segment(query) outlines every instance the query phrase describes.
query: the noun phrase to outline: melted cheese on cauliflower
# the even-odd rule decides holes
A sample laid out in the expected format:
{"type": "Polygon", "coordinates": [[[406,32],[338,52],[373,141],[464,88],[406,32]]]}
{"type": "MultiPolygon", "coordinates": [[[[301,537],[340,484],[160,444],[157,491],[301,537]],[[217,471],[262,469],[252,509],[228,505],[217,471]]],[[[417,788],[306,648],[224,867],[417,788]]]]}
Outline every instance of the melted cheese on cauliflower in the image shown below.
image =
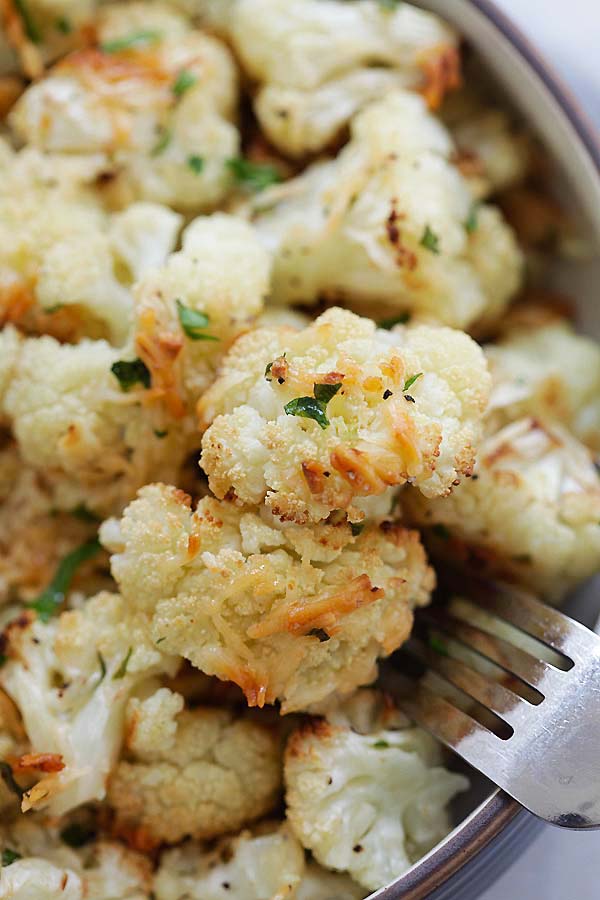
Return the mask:
{"type": "Polygon", "coordinates": [[[97,24],[99,46],[80,50],[62,59],[47,76],[29,87],[11,112],[10,123],[20,139],[46,152],[77,155],[103,154],[107,172],[114,176],[113,192],[125,204],[137,198],[164,203],[180,209],[198,211],[215,207],[229,190],[231,174],[225,162],[238,154],[239,137],[234,122],[237,100],[237,75],[231,55],[220,41],[190,27],[187,19],[161,3],[134,2],[106,6],[99,12],[97,24]]]}
{"type": "Polygon", "coordinates": [[[469,225],[474,212],[474,197],[467,181],[452,163],[453,143],[441,122],[430,115],[419,96],[397,90],[362,110],[352,121],[350,142],[333,161],[316,163],[294,178],[261,194],[252,207],[255,226],[274,258],[273,297],[276,302],[311,304],[322,298],[365,306],[377,304],[392,310],[409,311],[462,328],[482,317],[498,317],[521,285],[523,259],[512,232],[496,208],[478,207],[477,228],[469,225]]]}
{"type": "Polygon", "coordinates": [[[246,503],[256,504],[264,501],[276,516],[301,522],[320,521],[337,509],[344,509],[355,522],[365,515],[355,501],[383,494],[389,487],[411,481],[427,496],[444,495],[472,468],[489,384],[482,352],[470,338],[460,332],[429,326],[380,331],[371,320],[334,308],[299,333],[284,329],[259,329],[240,339],[232,348],[214,385],[202,397],[198,407],[203,426],[210,425],[203,439],[202,465],[217,497],[234,496],[246,503]],[[332,396],[321,409],[317,398],[324,391],[332,396]]]}
{"type": "Polygon", "coordinates": [[[403,504],[411,517],[423,527],[439,553],[466,564],[477,562],[477,567],[521,582],[551,599],[558,599],[571,587],[597,572],[600,562],[600,478],[588,450],[559,425],[525,418],[508,425],[485,440],[481,447],[473,478],[463,484],[447,499],[426,501],[413,494],[405,494],[403,504]]]}
{"type": "Polygon", "coordinates": [[[104,523],[100,539],[113,553],[111,568],[127,602],[143,607],[153,618],[152,632],[163,650],[186,657],[200,670],[241,686],[250,706],[262,706],[280,699],[283,713],[304,708],[337,692],[346,693],[374,678],[376,657],[389,654],[405,640],[411,628],[413,606],[427,603],[434,580],[416,533],[390,523],[368,526],[356,537],[348,524],[310,526],[282,525],[263,512],[242,510],[230,503],[204,498],[193,513],[189,498],[172,487],[153,485],[145,487],[126,511],[121,522],[104,523]]]}

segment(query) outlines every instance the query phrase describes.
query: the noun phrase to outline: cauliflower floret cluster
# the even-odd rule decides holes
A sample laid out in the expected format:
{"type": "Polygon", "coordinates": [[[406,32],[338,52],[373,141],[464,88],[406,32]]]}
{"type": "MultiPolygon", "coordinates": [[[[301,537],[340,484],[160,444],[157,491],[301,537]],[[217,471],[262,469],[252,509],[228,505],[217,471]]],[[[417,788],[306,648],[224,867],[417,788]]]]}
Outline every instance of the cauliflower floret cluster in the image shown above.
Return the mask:
{"type": "Polygon", "coordinates": [[[312,304],[321,298],[395,311],[414,312],[462,329],[481,317],[498,317],[521,285],[523,259],[512,232],[497,208],[476,204],[469,185],[451,160],[454,148],[448,131],[427,110],[420,96],[396,90],[379,102],[369,105],[352,120],[350,141],[333,161],[315,163],[298,176],[265,192],[252,204],[255,226],[274,258],[272,294],[275,302],[312,304]]]}
{"type": "Polygon", "coordinates": [[[67,511],[84,502],[90,510],[103,514],[120,509],[135,493],[138,487],[154,478],[174,479],[187,448],[186,428],[172,429],[161,407],[152,402],[148,372],[139,360],[123,359],[123,353],[102,340],[84,340],[76,345],[60,344],[50,336],[15,340],[15,335],[9,327],[0,334],[0,344],[10,344],[12,363],[0,409],[13,430],[22,460],[35,470],[45,472],[53,489],[55,506],[67,511]]]}
{"type": "Polygon", "coordinates": [[[12,824],[5,824],[0,831],[0,845],[3,852],[12,861],[0,868],[0,897],[15,900],[149,900],[152,880],[150,861],[113,841],[86,839],[83,847],[76,849],[69,844],[78,844],[79,825],[68,825],[61,831],[55,822],[28,818],[12,824]]]}
{"type": "Polygon", "coordinates": [[[193,408],[193,403],[214,379],[217,363],[235,337],[250,327],[255,317],[261,312],[269,284],[270,260],[249,225],[233,217],[218,213],[208,217],[196,219],[184,232],[182,250],[170,256],[166,264],[139,281],[135,291],[135,317],[134,336],[137,352],[149,370],[155,395],[160,395],[170,414],[178,418],[193,408]]]}
{"type": "Polygon", "coordinates": [[[100,9],[96,22],[99,44],[65,56],[44,78],[29,87],[13,109],[9,121],[20,139],[46,152],[76,155],[103,154],[105,178],[113,178],[112,193],[124,205],[138,198],[163,203],[182,210],[209,210],[221,201],[229,189],[232,175],[226,161],[238,155],[239,137],[235,122],[237,98],[237,75],[231,55],[220,41],[190,27],[188,20],[163,3],[134,2],[114,4],[100,9]]]}
{"type": "Polygon", "coordinates": [[[258,329],[235,342],[214,385],[202,397],[198,406],[203,425],[210,425],[203,439],[202,464],[217,497],[234,496],[246,503],[257,504],[264,500],[275,516],[304,523],[324,519],[336,509],[344,509],[355,522],[364,517],[359,500],[383,494],[389,487],[411,481],[427,496],[445,495],[472,468],[488,391],[489,378],[480,348],[464,333],[426,325],[385,331],[376,327],[374,321],[334,308],[301,331],[283,329],[258,329]]]}
{"type": "Polygon", "coordinates": [[[183,711],[183,697],[162,688],[143,702],[132,700],[126,727],[127,738],[124,758],[120,760],[111,777],[108,789],[108,802],[116,813],[116,831],[147,848],[164,843],[178,843],[184,838],[210,839],[236,831],[271,811],[276,803],[281,781],[280,740],[276,729],[247,719],[238,718],[228,709],[204,708],[183,711]]]}
{"type": "Polygon", "coordinates": [[[16,761],[16,771],[40,774],[39,780],[23,794],[22,811],[47,808],[52,815],[60,815],[86,802],[105,798],[108,775],[116,762],[122,738],[126,704],[131,693],[145,681],[160,673],[174,674],[180,661],[163,653],[152,639],[149,622],[143,615],[132,612],[118,595],[102,592],[90,600],[80,609],[63,612],[59,617],[45,621],[30,611],[24,612],[6,628],[2,638],[3,652],[8,659],[0,670],[0,686],[14,701],[21,714],[32,752],[16,761]]]}
{"type": "Polygon", "coordinates": [[[445,807],[453,796],[469,785],[464,776],[449,772],[443,767],[439,745],[422,729],[409,727],[389,728],[374,727],[362,734],[348,723],[333,724],[325,719],[315,719],[300,726],[289,738],[285,755],[286,802],[288,820],[301,843],[325,866],[347,872],[364,887],[376,890],[400,875],[442,838],[450,830],[445,807]]]}
{"type": "Polygon", "coordinates": [[[9,153],[0,164],[0,321],[17,323],[27,330],[52,333],[63,340],[82,336],[107,337],[116,344],[124,343],[131,326],[132,305],[131,286],[146,271],[162,264],[175,245],[181,221],[176,213],[156,203],[138,203],[117,214],[106,213],[86,179],[93,176],[94,166],[87,172],[80,167],[48,163],[37,150],[26,149],[16,154],[9,153]]]}
{"type": "Polygon", "coordinates": [[[185,657],[200,670],[240,685],[252,707],[280,700],[283,713],[305,708],[338,692],[344,694],[373,679],[377,657],[391,653],[410,633],[413,606],[427,603],[434,582],[417,534],[387,522],[368,525],[357,535],[346,522],[307,527],[279,523],[265,512],[244,510],[231,503],[204,497],[192,513],[188,496],[164,485],[149,485],[126,510],[121,523],[107,522],[100,531],[103,542],[113,553],[111,568],[127,602],[142,607],[153,616],[152,633],[162,650],[185,657]]]}
{"type": "Polygon", "coordinates": [[[405,507],[411,518],[425,529],[439,554],[464,563],[476,561],[478,568],[516,580],[551,599],[558,599],[571,587],[597,572],[600,562],[600,478],[588,450],[560,426],[530,418],[523,418],[505,427],[483,442],[473,477],[442,502],[421,500],[413,493],[405,495],[405,507]]]}
{"type": "Polygon", "coordinates": [[[164,854],[154,884],[156,900],[180,900],[184,897],[194,900],[274,900],[278,898],[293,900],[298,897],[297,891],[305,868],[304,851],[287,826],[274,824],[260,827],[255,833],[246,830],[236,837],[223,840],[211,851],[204,851],[197,845],[189,844],[164,854]]]}
{"type": "Polygon", "coordinates": [[[432,14],[404,3],[390,10],[375,0],[359,0],[350,4],[335,0],[240,0],[227,24],[231,40],[245,70],[259,85],[254,101],[255,111],[263,131],[274,145],[289,156],[299,157],[322,150],[331,142],[359,109],[395,87],[421,90],[432,107],[438,106],[447,90],[457,87],[460,82],[460,64],[457,35],[448,25],[432,14]]]}
{"type": "Polygon", "coordinates": [[[493,381],[488,414],[491,429],[526,415],[563,423],[584,443],[596,451],[600,451],[600,347],[590,338],[576,334],[570,323],[560,319],[551,320],[538,327],[531,329],[526,323],[510,329],[497,343],[488,345],[485,349],[493,381]]]}

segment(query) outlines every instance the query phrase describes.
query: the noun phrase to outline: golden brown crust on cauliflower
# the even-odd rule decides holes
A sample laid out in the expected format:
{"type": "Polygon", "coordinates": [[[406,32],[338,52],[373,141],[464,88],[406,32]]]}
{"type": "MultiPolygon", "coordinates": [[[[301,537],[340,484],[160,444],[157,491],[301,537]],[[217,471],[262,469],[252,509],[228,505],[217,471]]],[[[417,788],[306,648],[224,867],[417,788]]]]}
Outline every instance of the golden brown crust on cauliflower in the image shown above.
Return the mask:
{"type": "Polygon", "coordinates": [[[473,478],[463,484],[448,499],[427,501],[413,495],[405,495],[405,508],[412,520],[425,529],[427,537],[436,553],[489,572],[522,582],[550,599],[559,599],[566,590],[597,571],[600,563],[600,478],[588,450],[559,425],[524,417],[508,425],[485,440],[482,445],[473,478]]]}
{"type": "Polygon", "coordinates": [[[397,877],[451,829],[444,807],[453,796],[467,786],[466,778],[443,769],[439,745],[420,728],[403,727],[398,730],[374,729],[359,735],[349,723],[335,725],[324,719],[315,719],[300,726],[288,740],[285,756],[287,817],[297,837],[322,865],[350,873],[359,883],[374,891],[397,877]]]}
{"type": "Polygon", "coordinates": [[[355,522],[364,517],[355,501],[381,494],[388,488],[411,481],[428,497],[446,493],[472,470],[489,380],[481,350],[464,333],[428,326],[379,331],[373,322],[340,309],[331,309],[299,333],[281,329],[260,329],[239,339],[224,361],[219,378],[200,400],[198,408],[202,424],[209,427],[203,439],[202,464],[214,494],[256,504],[264,501],[276,516],[297,522],[320,521],[336,509],[344,509],[355,522]],[[321,388],[334,390],[322,421],[285,413],[287,403],[311,404],[321,388]]]}
{"type": "Polygon", "coordinates": [[[153,616],[153,634],[163,650],[184,656],[202,671],[236,683],[243,689],[250,706],[281,701],[283,712],[304,709],[336,692],[347,693],[374,678],[376,657],[389,654],[406,639],[411,627],[413,606],[427,603],[434,579],[416,533],[390,523],[370,524],[356,537],[348,524],[310,526],[281,525],[265,511],[243,510],[233,504],[204,497],[193,514],[185,494],[163,485],[146,486],[126,511],[120,525],[106,523],[101,531],[102,540],[112,553],[112,571],[128,602],[142,606],[153,616]]]}
{"type": "MultiPolygon", "coordinates": [[[[252,721],[237,718],[227,709],[198,708],[177,713],[174,733],[168,747],[154,746],[154,734],[144,741],[140,756],[131,748],[141,744],[130,731],[125,754],[112,773],[108,788],[108,801],[116,815],[114,826],[117,834],[127,837],[130,843],[148,850],[163,843],[177,843],[184,838],[210,839],[234,832],[271,811],[276,803],[281,783],[280,741],[276,730],[252,721]]],[[[140,718],[135,725],[140,729],[140,718]]]]}

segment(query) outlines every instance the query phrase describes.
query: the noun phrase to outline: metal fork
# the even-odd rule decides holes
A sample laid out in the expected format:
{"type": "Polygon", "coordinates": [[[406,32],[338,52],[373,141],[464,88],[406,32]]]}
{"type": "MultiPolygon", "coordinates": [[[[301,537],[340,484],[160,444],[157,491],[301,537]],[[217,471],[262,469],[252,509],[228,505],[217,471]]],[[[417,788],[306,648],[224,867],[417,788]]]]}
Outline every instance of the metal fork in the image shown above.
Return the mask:
{"type": "Polygon", "coordinates": [[[519,588],[460,575],[450,579],[465,597],[513,628],[503,625],[504,637],[497,636],[484,614],[484,625],[466,622],[464,609],[459,618],[451,608],[435,608],[419,613],[417,632],[422,638],[413,639],[398,658],[420,663],[428,673],[417,681],[398,676],[397,662],[387,665],[382,674],[383,685],[393,692],[402,711],[536,815],[555,825],[576,829],[600,828],[600,638],[586,627],[544,604],[519,588]],[[523,635],[516,646],[512,635],[523,635]]]}

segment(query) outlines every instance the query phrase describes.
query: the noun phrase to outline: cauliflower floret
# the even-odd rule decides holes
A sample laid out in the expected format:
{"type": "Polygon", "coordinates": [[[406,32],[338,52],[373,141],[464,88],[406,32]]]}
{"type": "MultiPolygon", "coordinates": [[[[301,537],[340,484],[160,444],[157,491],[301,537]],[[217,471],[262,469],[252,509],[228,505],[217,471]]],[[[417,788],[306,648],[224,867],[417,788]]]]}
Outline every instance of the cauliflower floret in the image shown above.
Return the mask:
{"type": "Polygon", "coordinates": [[[239,0],[228,22],[231,39],[246,71],[259,85],[255,108],[262,129],[273,143],[287,155],[298,156],[323,149],[360,108],[393,87],[412,88],[423,92],[432,106],[437,106],[447,90],[459,86],[460,66],[456,33],[436,16],[407,4],[390,11],[374,0],[360,0],[351,4],[334,0],[324,3],[319,0],[239,0]]]}
{"type": "Polygon", "coordinates": [[[72,173],[64,166],[50,166],[40,172],[32,171],[41,154],[28,149],[10,156],[6,165],[0,167],[0,321],[10,321],[21,324],[30,331],[47,331],[69,339],[83,335],[92,337],[107,336],[115,343],[122,344],[130,331],[132,302],[131,284],[150,268],[162,264],[175,245],[181,221],[180,216],[157,204],[134,204],[124,213],[112,215],[104,211],[97,197],[82,179],[83,174],[76,169],[72,173]],[[57,332],[57,327],[68,314],[74,334],[57,332]]]}
{"type": "Polygon", "coordinates": [[[487,415],[493,428],[526,415],[562,422],[583,442],[596,451],[600,451],[600,346],[590,338],[576,334],[570,323],[559,318],[533,330],[526,324],[513,328],[497,343],[484,348],[494,382],[487,415]]]}
{"type": "Polygon", "coordinates": [[[76,345],[61,345],[52,337],[22,339],[10,381],[0,408],[12,427],[22,459],[35,470],[44,472],[53,490],[55,506],[69,511],[83,502],[90,509],[101,514],[114,512],[135,495],[136,489],[154,477],[174,479],[187,449],[191,425],[170,428],[171,422],[156,404],[151,404],[151,393],[137,380],[145,376],[139,362],[123,360],[122,353],[103,341],[83,341],[76,345]]]}
{"type": "MultiPolygon", "coordinates": [[[[196,708],[165,717],[166,698],[162,697],[160,710],[148,710],[149,699],[139,707],[131,709],[126,731],[128,736],[124,756],[114,769],[108,785],[108,803],[114,808],[116,831],[140,842],[145,849],[165,843],[176,843],[187,837],[210,839],[233,832],[271,811],[276,803],[281,784],[281,755],[277,730],[256,722],[237,718],[227,709],[196,708]],[[168,739],[158,733],[155,741],[156,724],[166,720],[169,726],[175,724],[175,733],[167,731],[168,739]]],[[[169,697],[172,712],[174,701],[169,697]]]]}
{"type": "Polygon", "coordinates": [[[477,561],[478,568],[485,567],[490,573],[503,575],[527,585],[551,599],[559,599],[565,591],[598,570],[600,562],[600,479],[588,450],[558,425],[525,418],[512,423],[485,440],[481,447],[474,476],[444,500],[424,501],[413,492],[404,495],[403,504],[411,517],[426,529],[438,553],[466,563],[477,561]]]}
{"type": "Polygon", "coordinates": [[[306,867],[305,873],[298,888],[295,900],[362,900],[365,896],[365,891],[355,882],[344,874],[331,872],[314,862],[309,862],[306,867]]]}
{"type": "Polygon", "coordinates": [[[286,329],[259,329],[237,340],[224,362],[218,379],[197,404],[203,425],[210,425],[203,439],[202,466],[207,473],[212,491],[219,497],[236,495],[244,503],[266,503],[275,515],[303,523],[323,519],[336,509],[344,509],[355,522],[365,515],[354,503],[357,498],[378,496],[392,486],[411,481],[427,496],[447,494],[462,475],[471,473],[488,391],[489,378],[481,350],[466,334],[438,327],[422,326],[383,331],[370,320],[340,309],[331,309],[299,333],[286,329]],[[319,407],[319,396],[331,397],[319,407]]]}
{"type": "Polygon", "coordinates": [[[153,614],[153,635],[164,651],[177,653],[205,672],[236,683],[244,690],[249,705],[258,706],[281,699],[283,712],[304,709],[338,691],[343,694],[374,678],[376,657],[391,653],[410,634],[413,606],[427,603],[434,579],[416,533],[387,522],[369,525],[357,536],[347,523],[306,527],[279,523],[266,512],[243,510],[230,503],[204,497],[193,514],[189,498],[180,491],[161,485],[146,486],[127,509],[118,528],[111,522],[101,528],[101,539],[112,553],[111,569],[128,602],[153,614]]]}
{"type": "Polygon", "coordinates": [[[296,892],[305,868],[304,852],[286,824],[274,825],[261,827],[254,833],[245,831],[236,837],[222,840],[214,850],[206,852],[191,843],[164,853],[154,884],[156,900],[180,900],[184,897],[194,900],[279,900],[285,898],[292,900],[298,896],[296,892]]]}
{"type": "Polygon", "coordinates": [[[348,725],[335,725],[321,719],[303,724],[289,738],[285,755],[287,817],[300,842],[325,866],[347,872],[364,887],[376,890],[399,876],[449,832],[450,826],[445,807],[453,796],[469,786],[465,777],[448,771],[443,767],[439,744],[420,728],[405,727],[398,730],[374,730],[367,734],[359,734],[348,725]]]}
{"type": "Polygon", "coordinates": [[[421,97],[407,92],[395,91],[361,111],[352,122],[350,142],[333,161],[315,163],[297,177],[262,193],[252,204],[254,224],[274,258],[272,294],[275,303],[313,303],[322,298],[365,306],[379,304],[393,312],[410,311],[458,327],[465,327],[484,315],[499,315],[521,285],[523,260],[513,233],[497,211],[481,205],[476,211],[470,186],[451,161],[454,146],[444,126],[428,112],[421,97]],[[485,224],[485,254],[481,252],[477,223],[485,224]],[[490,231],[495,239],[489,244],[490,231]]]}
{"type": "Polygon", "coordinates": [[[269,284],[270,263],[268,255],[257,239],[251,227],[239,219],[220,213],[194,220],[183,233],[183,250],[170,256],[166,264],[140,281],[135,290],[135,340],[138,353],[149,369],[155,391],[161,395],[169,411],[177,417],[193,407],[195,401],[214,379],[218,362],[235,337],[247,329],[255,317],[261,312],[269,284]]]}
{"type": "Polygon", "coordinates": [[[88,842],[79,850],[72,849],[62,838],[62,834],[68,834],[69,826],[62,832],[56,822],[28,817],[10,825],[5,825],[0,832],[0,842],[2,849],[18,854],[18,858],[0,870],[0,899],[5,900],[93,900],[148,900],[151,887],[151,866],[148,860],[114,842],[103,840],[88,842]]]}
{"type": "Polygon", "coordinates": [[[103,153],[107,173],[114,175],[113,193],[124,205],[134,199],[151,200],[185,210],[200,210],[215,207],[229,190],[232,175],[225,162],[238,154],[239,136],[233,121],[237,100],[237,78],[233,59],[225,46],[216,39],[191,28],[185,18],[161,3],[116,3],[100,10],[97,23],[99,47],[82,50],[63,58],[46,77],[28,88],[11,113],[10,122],[20,139],[46,152],[83,155],[103,153]]]}
{"type": "Polygon", "coordinates": [[[41,592],[50,581],[60,561],[69,553],[95,536],[98,524],[83,505],[67,514],[55,510],[53,492],[40,473],[23,464],[15,447],[10,445],[0,451],[0,607],[16,598],[30,600],[41,592]]]}
{"type": "MultiPolygon", "coordinates": [[[[17,711],[7,694],[0,690],[0,760],[5,762],[8,758],[18,758],[28,751],[27,738],[17,711]]],[[[15,810],[17,801],[17,793],[6,782],[3,776],[0,780],[0,816],[7,817],[15,810]]]]}
{"type": "Polygon", "coordinates": [[[16,762],[18,770],[42,772],[40,780],[23,795],[22,810],[48,808],[51,814],[59,815],[93,799],[100,800],[105,796],[107,779],[119,752],[128,697],[139,684],[159,673],[174,674],[179,661],[162,653],[151,638],[148,619],[130,611],[121,597],[104,592],[88,601],[81,609],[64,612],[57,618],[44,622],[28,611],[8,626],[3,637],[7,661],[0,671],[0,684],[13,700],[22,716],[32,752],[16,762]]]}

